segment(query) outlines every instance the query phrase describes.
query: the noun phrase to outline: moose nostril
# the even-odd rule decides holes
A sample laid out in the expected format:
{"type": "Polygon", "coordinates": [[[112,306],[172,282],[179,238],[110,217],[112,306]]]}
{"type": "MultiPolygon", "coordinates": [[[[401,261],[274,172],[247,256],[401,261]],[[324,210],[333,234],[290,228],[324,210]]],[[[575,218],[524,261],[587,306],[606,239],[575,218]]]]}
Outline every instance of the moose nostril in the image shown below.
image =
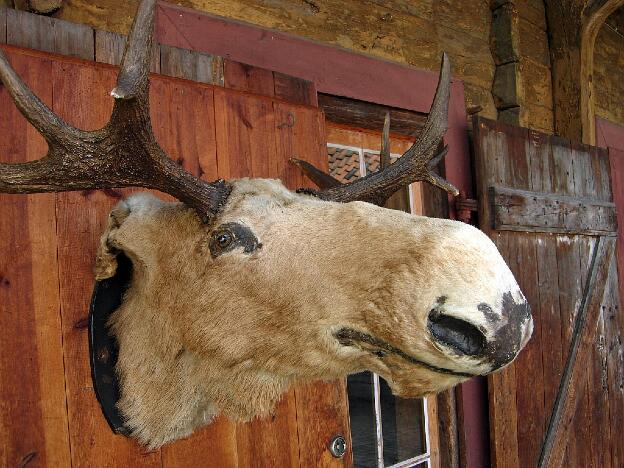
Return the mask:
{"type": "Polygon", "coordinates": [[[473,325],[463,320],[443,314],[439,311],[435,309],[430,312],[428,319],[428,327],[433,336],[440,342],[452,347],[463,354],[471,356],[479,356],[484,354],[487,342],[485,336],[473,325]]]}

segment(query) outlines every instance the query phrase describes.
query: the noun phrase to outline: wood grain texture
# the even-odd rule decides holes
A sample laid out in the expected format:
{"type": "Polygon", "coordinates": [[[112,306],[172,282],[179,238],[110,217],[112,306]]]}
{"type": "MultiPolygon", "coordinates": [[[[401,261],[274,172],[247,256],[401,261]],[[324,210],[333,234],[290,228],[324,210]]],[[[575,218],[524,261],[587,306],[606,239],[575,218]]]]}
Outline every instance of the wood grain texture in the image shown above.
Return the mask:
{"type": "Polygon", "coordinates": [[[6,27],[7,9],[2,7],[0,7],[0,44],[2,44],[6,43],[6,27]]]}
{"type": "MultiPolygon", "coordinates": [[[[185,169],[206,180],[214,180],[222,175],[217,173],[217,164],[213,89],[208,86],[203,86],[180,80],[159,77],[152,79],[151,94],[151,114],[154,131],[159,143],[168,154],[179,162],[185,169]]],[[[236,444],[236,426],[225,418],[218,418],[214,422],[187,438],[161,448],[162,466],[172,468],[194,466],[202,466],[209,459],[213,466],[225,467],[236,467],[238,462],[236,444]]]]}
{"type": "MultiPolygon", "coordinates": [[[[561,466],[565,450],[569,443],[574,420],[578,407],[584,399],[587,383],[587,367],[596,327],[594,326],[598,319],[601,309],[601,305],[611,269],[612,260],[615,250],[615,238],[604,237],[597,246],[590,267],[590,275],[585,286],[578,316],[574,324],[574,329],[562,381],[549,427],[548,437],[545,444],[539,466],[561,466]]],[[[581,449],[589,449],[585,444],[581,449]]]]}
{"type": "Polygon", "coordinates": [[[275,88],[273,72],[269,70],[225,59],[223,64],[224,70],[224,86],[233,89],[266,96],[275,96],[275,88]]]}
{"type": "MultiPolygon", "coordinates": [[[[510,264],[512,271],[518,267],[517,246],[513,233],[503,232],[494,232],[490,223],[490,208],[487,198],[487,187],[492,183],[507,185],[512,183],[512,169],[506,137],[502,130],[502,125],[485,119],[475,118],[473,122],[475,147],[475,165],[477,180],[477,192],[480,214],[480,228],[489,234],[503,256],[510,264]]],[[[516,379],[516,366],[513,364],[488,377],[488,387],[490,414],[490,446],[492,465],[496,467],[519,466],[518,431],[518,419],[516,379]]]]}
{"type": "Polygon", "coordinates": [[[316,87],[312,82],[287,75],[282,73],[274,72],[274,92],[276,97],[292,103],[299,104],[309,105],[314,107],[318,107],[318,101],[316,87]]]}
{"type": "MultiPolygon", "coordinates": [[[[296,403],[296,419],[299,444],[299,462],[301,466],[335,467],[352,465],[351,441],[350,434],[345,380],[334,382],[316,382],[295,387],[294,392],[296,403]],[[333,458],[328,449],[331,439],[340,433],[347,440],[348,450],[342,459],[333,458]]],[[[298,168],[288,163],[288,158],[295,157],[305,160],[326,171],[328,167],[324,121],[322,114],[319,110],[275,101],[274,108],[276,127],[276,142],[278,167],[275,176],[279,177],[288,188],[294,189],[300,187],[313,185],[304,178],[298,168]],[[282,125],[290,122],[294,125],[282,125]]]]}
{"type": "Polygon", "coordinates": [[[278,172],[278,163],[273,156],[276,151],[276,146],[274,134],[276,126],[272,100],[215,89],[215,105],[217,144],[219,149],[218,158],[219,170],[233,178],[248,177],[268,177],[278,172]]]}
{"type": "Polygon", "coordinates": [[[605,202],[588,197],[574,197],[560,196],[539,192],[493,186],[489,193],[494,212],[493,214],[494,228],[498,230],[508,230],[526,232],[548,232],[566,234],[595,235],[605,234],[606,235],[615,234],[617,226],[615,203],[605,202]]]}
{"type": "MultiPolygon", "coordinates": [[[[493,225],[487,220],[492,207],[486,198],[480,200],[482,228],[490,231],[493,239],[508,262],[532,307],[535,329],[533,337],[514,364],[514,378],[501,383],[508,368],[490,377],[490,404],[492,459],[494,466],[534,466],[551,410],[558,391],[562,370],[567,358],[576,318],[595,241],[592,236],[492,231],[493,225]],[[510,401],[502,401],[514,387],[515,395],[511,411],[523,415],[514,419],[507,411],[510,401]],[[531,387],[530,393],[519,390],[531,387]],[[508,429],[515,421],[516,429],[508,429]]],[[[474,121],[477,176],[482,197],[489,186],[505,187],[509,194],[527,194],[527,189],[544,194],[544,198],[566,203],[574,198],[583,199],[587,206],[610,207],[612,202],[607,155],[603,150],[573,143],[565,139],[510,127],[500,123],[478,119],[474,121]]],[[[618,360],[608,354],[608,314],[603,306],[587,324],[595,338],[583,349],[584,371],[577,386],[580,390],[576,405],[576,413],[567,423],[575,435],[564,443],[561,461],[564,466],[593,466],[599,459],[603,466],[613,466],[613,441],[610,429],[603,429],[619,402],[609,387],[609,370],[618,360]]],[[[617,295],[606,293],[603,302],[617,301],[617,295]]]]}
{"type": "MultiPolygon", "coordinates": [[[[532,338],[514,364],[516,368],[517,409],[519,413],[518,422],[518,450],[520,466],[533,466],[538,458],[544,425],[543,398],[536,398],[532,392],[527,392],[526,389],[532,387],[537,394],[543,394],[543,370],[540,344],[542,330],[540,297],[536,250],[537,240],[535,234],[515,234],[509,240],[509,264],[532,310],[534,329],[532,338]],[[512,257],[512,248],[515,244],[517,258],[512,257]]],[[[527,141],[529,136],[527,129],[515,128],[506,130],[509,162],[511,169],[511,177],[506,184],[521,190],[530,189],[532,185],[531,169],[533,165],[529,159],[533,155],[528,149],[527,141]]]]}
{"type": "MultiPolygon", "coordinates": [[[[0,423],[0,466],[16,466],[30,458],[39,466],[67,466],[70,462],[68,426],[65,398],[57,262],[55,194],[39,196],[0,195],[0,238],[0,346],[0,423]]],[[[0,107],[5,110],[0,121],[0,134],[12,137],[0,139],[0,156],[4,161],[21,162],[37,159],[48,149],[46,143],[22,117],[11,101],[5,90],[0,89],[0,107]]],[[[31,58],[9,51],[9,57],[14,67],[44,102],[51,104],[53,88],[48,78],[53,66],[49,60],[31,58]]]]}
{"type": "Polygon", "coordinates": [[[53,29],[54,20],[48,17],[31,14],[12,9],[7,9],[6,14],[7,28],[6,32],[7,36],[7,44],[27,48],[54,53],[54,34],[53,29]]]}
{"type": "Polygon", "coordinates": [[[297,422],[300,450],[300,466],[331,467],[353,467],[352,456],[352,448],[347,401],[346,381],[342,380],[334,382],[316,382],[305,385],[300,385],[295,388],[297,408],[297,422]],[[341,459],[334,458],[328,449],[332,438],[337,435],[343,435],[347,441],[347,451],[341,459]]]}
{"type": "Polygon", "coordinates": [[[222,62],[220,58],[189,50],[166,46],[160,46],[160,73],[169,76],[191,80],[196,82],[214,84],[220,84],[222,77],[221,66],[222,62]]]}
{"type": "MultiPolygon", "coordinates": [[[[120,65],[124,53],[127,37],[119,34],[101,30],[95,30],[95,41],[94,45],[95,49],[94,55],[95,61],[113,65],[120,65]]],[[[150,65],[150,73],[160,73],[160,45],[153,44],[152,59],[150,65]]]]}
{"type": "Polygon", "coordinates": [[[10,9],[6,10],[7,18],[7,44],[90,60],[93,59],[94,44],[93,31],[90,27],[69,22],[16,10],[10,9]]]}
{"type": "Polygon", "coordinates": [[[380,132],[383,127],[386,112],[390,111],[391,133],[412,137],[417,134],[423,126],[427,116],[424,114],[380,105],[326,94],[319,94],[319,105],[325,113],[327,120],[334,123],[380,132]]]}
{"type": "MultiPolygon", "coordinates": [[[[605,345],[607,380],[606,385],[609,401],[609,414],[611,441],[611,460],[612,466],[621,466],[624,462],[624,449],[617,436],[621,434],[619,429],[621,425],[618,421],[624,421],[624,312],[620,301],[624,293],[624,263],[624,223],[620,222],[618,229],[617,250],[617,269],[620,273],[617,285],[614,275],[610,275],[609,291],[619,291],[619,300],[616,294],[605,295],[604,312],[605,334],[605,345]]],[[[614,198],[618,207],[624,206],[624,151],[610,147],[609,152],[614,198]]]]}

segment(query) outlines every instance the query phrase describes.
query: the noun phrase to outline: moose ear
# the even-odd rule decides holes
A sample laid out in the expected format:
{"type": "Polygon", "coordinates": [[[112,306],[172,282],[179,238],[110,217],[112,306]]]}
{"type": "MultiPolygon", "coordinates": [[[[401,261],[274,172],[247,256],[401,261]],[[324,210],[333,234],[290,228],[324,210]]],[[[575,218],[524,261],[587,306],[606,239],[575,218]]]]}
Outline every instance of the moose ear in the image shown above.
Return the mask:
{"type": "Polygon", "coordinates": [[[94,272],[96,280],[99,281],[109,278],[115,275],[118,266],[117,259],[118,248],[115,247],[113,240],[116,232],[130,213],[130,207],[125,201],[121,201],[113,209],[109,215],[106,228],[101,237],[97,252],[94,272]]]}

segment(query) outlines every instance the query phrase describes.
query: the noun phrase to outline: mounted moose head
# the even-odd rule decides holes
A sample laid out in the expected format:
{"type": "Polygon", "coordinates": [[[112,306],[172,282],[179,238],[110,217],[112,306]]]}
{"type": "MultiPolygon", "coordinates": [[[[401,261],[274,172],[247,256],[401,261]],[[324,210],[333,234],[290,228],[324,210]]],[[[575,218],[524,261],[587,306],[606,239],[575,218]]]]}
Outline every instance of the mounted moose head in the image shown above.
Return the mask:
{"type": "Polygon", "coordinates": [[[71,127],[54,114],[23,84],[0,51],[0,78],[23,114],[47,140],[50,152],[43,159],[18,165],[0,164],[0,192],[31,193],[136,186],[152,188],[175,196],[181,203],[163,202],[150,195],[135,195],[119,203],[111,212],[96,261],[97,280],[115,277],[121,261],[131,260],[132,276],[122,302],[108,323],[120,349],[116,368],[121,394],[118,404],[126,429],[143,443],[155,447],[187,435],[220,412],[237,421],[269,414],[282,394],[294,381],[337,378],[367,369],[382,375],[397,395],[412,397],[440,391],[476,375],[485,375],[511,362],[532,335],[532,321],[528,306],[514,278],[492,242],[478,230],[458,222],[420,217],[377,207],[403,185],[422,179],[456,194],[455,188],[430,170],[447,152],[438,150],[447,126],[450,68],[444,56],[438,88],[429,117],[417,142],[394,164],[354,182],[310,193],[292,193],[276,180],[201,181],[177,166],[158,145],[151,130],[148,97],[148,71],[155,0],[143,0],[135,19],[114,91],[115,104],[109,124],[93,133],[71,127]],[[354,246],[349,237],[371,240],[364,252],[354,246]]]}

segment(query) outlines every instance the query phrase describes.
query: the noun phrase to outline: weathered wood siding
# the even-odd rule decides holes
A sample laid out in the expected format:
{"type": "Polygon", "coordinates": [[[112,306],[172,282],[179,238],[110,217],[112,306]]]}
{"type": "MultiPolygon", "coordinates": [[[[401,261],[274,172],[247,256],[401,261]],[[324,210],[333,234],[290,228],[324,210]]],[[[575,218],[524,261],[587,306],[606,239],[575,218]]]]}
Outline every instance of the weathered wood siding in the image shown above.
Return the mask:
{"type": "MultiPolygon", "coordinates": [[[[594,205],[609,206],[612,201],[608,156],[605,150],[575,144],[561,138],[478,118],[474,123],[475,147],[481,227],[491,236],[514,273],[531,306],[535,329],[529,344],[514,363],[489,377],[491,444],[492,463],[494,467],[536,466],[569,351],[575,319],[579,309],[596,237],[587,234],[580,225],[573,235],[568,225],[560,226],[560,233],[526,232],[495,230],[489,188],[495,186],[547,194],[553,199],[570,201],[570,197],[581,198],[594,205]]],[[[624,351],[621,338],[624,333],[624,318],[619,303],[615,258],[613,256],[610,275],[599,304],[600,311],[592,310],[599,319],[587,325],[592,341],[588,351],[578,358],[584,367],[574,390],[581,395],[575,415],[566,424],[571,424],[571,436],[565,441],[566,447],[562,466],[583,466],[618,467],[623,465],[621,434],[614,429],[619,427],[624,404],[622,385],[624,374],[621,358],[624,351]]],[[[557,220],[552,220],[553,229],[557,228],[557,220]]],[[[611,236],[615,226],[610,222],[611,236]]]]}
{"type": "Polygon", "coordinates": [[[624,125],[624,80],[622,80],[622,70],[624,70],[624,8],[620,8],[609,17],[600,31],[596,40],[594,63],[594,83],[596,110],[598,116],[617,124],[624,125]]]}
{"type": "MultiPolygon", "coordinates": [[[[297,387],[286,394],[276,409],[275,417],[236,425],[222,418],[186,440],[173,443],[157,451],[146,452],[133,440],[113,435],[101,413],[92,388],[88,356],[86,318],[94,281],[92,271],[95,248],[109,210],[128,190],[100,192],[91,191],[45,195],[0,195],[0,390],[0,466],[77,466],[138,466],[143,467],[234,466],[350,466],[350,453],[342,460],[333,459],[326,448],[330,438],[339,433],[349,436],[344,382],[311,384],[297,387]]],[[[323,114],[317,108],[235,90],[154,75],[151,90],[151,111],[155,135],[164,149],[186,169],[208,180],[239,176],[279,177],[291,188],[307,185],[302,174],[286,161],[294,154],[320,167],[327,167],[323,114]],[[280,126],[291,113],[295,117],[293,126],[280,126]],[[249,125],[241,125],[241,112],[249,125]]],[[[113,104],[109,94],[115,82],[116,68],[5,46],[14,67],[44,102],[70,123],[86,129],[100,128],[108,119],[113,104]]],[[[16,162],[37,159],[45,154],[46,143],[24,120],[4,89],[0,89],[0,154],[3,161],[16,162]]],[[[305,82],[289,88],[280,76],[277,88],[272,73],[266,77],[272,95],[297,96],[298,100],[305,99],[305,82]]]]}
{"type": "MultiPolygon", "coordinates": [[[[268,2],[260,0],[182,0],[173,3],[206,12],[282,31],[326,43],[334,44],[360,53],[411,65],[419,68],[438,71],[440,52],[449,52],[454,68],[454,74],[464,81],[467,107],[482,106],[482,116],[496,118],[497,112],[491,92],[495,69],[495,63],[490,48],[490,38],[492,19],[491,7],[509,3],[517,14],[520,37],[518,58],[523,77],[522,93],[526,98],[522,107],[522,123],[541,130],[552,131],[552,105],[544,7],[541,0],[496,0],[491,2],[478,0],[393,0],[389,1],[377,0],[279,0],[268,2]]],[[[64,7],[53,16],[109,31],[126,33],[131,23],[138,0],[73,0],[64,2],[64,7]]]]}

